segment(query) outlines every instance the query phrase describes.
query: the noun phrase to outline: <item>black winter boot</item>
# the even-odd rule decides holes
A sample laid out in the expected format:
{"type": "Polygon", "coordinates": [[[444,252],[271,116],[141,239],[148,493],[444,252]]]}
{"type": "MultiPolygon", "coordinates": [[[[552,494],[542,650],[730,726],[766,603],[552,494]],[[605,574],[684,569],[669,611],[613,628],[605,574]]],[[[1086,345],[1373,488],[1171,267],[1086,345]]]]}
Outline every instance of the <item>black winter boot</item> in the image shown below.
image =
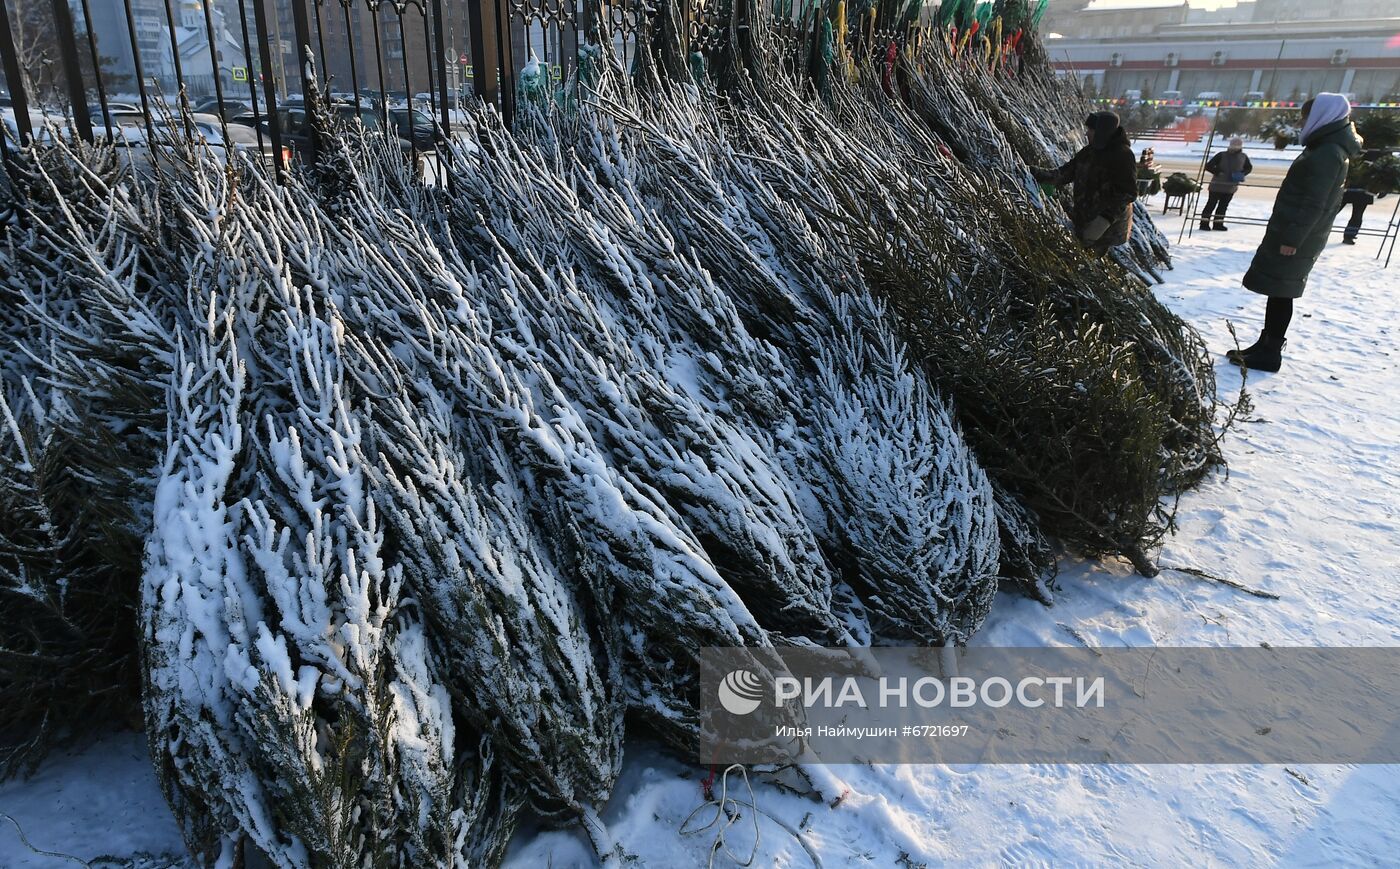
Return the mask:
{"type": "Polygon", "coordinates": [[[1260,346],[1251,349],[1242,354],[1242,363],[1249,369],[1272,373],[1280,370],[1281,364],[1281,350],[1286,343],[1286,339],[1275,339],[1270,336],[1267,340],[1262,341],[1260,346]]]}
{"type": "Polygon", "coordinates": [[[1217,221],[1213,225],[1213,231],[1227,231],[1228,227],[1225,225],[1223,221],[1217,221]]]}
{"type": "Polygon", "coordinates": [[[1208,219],[1203,219],[1200,224],[1200,230],[1205,231],[1211,231],[1212,227],[1208,219]]]}
{"type": "Polygon", "coordinates": [[[1227,351],[1225,355],[1228,360],[1238,364],[1242,363],[1244,354],[1256,351],[1264,345],[1268,339],[1268,332],[1261,332],[1260,337],[1251,345],[1242,349],[1234,348],[1227,351]]]}

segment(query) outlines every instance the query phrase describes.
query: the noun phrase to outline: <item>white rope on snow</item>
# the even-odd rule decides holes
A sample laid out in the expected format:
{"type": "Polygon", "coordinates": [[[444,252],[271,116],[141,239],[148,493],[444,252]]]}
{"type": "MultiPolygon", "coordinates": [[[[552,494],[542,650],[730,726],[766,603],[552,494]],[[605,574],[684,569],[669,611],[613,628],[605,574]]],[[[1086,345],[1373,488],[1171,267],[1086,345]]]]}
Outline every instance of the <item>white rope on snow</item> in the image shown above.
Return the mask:
{"type": "Polygon", "coordinates": [[[88,868],[92,869],[91,864],[75,856],[59,852],[45,850],[34,847],[29,841],[22,827],[17,819],[5,812],[0,812],[0,816],[12,823],[17,831],[18,837],[22,845],[35,854],[68,860],[88,868]]]}
{"type": "Polygon", "coordinates": [[[757,807],[755,794],[745,765],[735,763],[727,767],[720,777],[719,798],[708,797],[687,816],[680,826],[681,835],[692,835],[716,828],[715,839],[709,850],[708,868],[713,869],[716,854],[721,850],[740,867],[750,867],[757,856],[760,839],[758,815],[762,814],[789,833],[803,847],[816,869],[824,869],[820,857],[799,831],[784,821],[757,807]],[[742,817],[739,807],[751,809],[753,840],[748,856],[742,859],[729,848],[727,837],[729,829],[739,822],[742,817]],[[737,769],[742,776],[744,786],[748,793],[748,801],[729,796],[729,775],[737,769]],[[705,825],[690,828],[691,821],[706,807],[714,807],[714,816],[705,825]]]}

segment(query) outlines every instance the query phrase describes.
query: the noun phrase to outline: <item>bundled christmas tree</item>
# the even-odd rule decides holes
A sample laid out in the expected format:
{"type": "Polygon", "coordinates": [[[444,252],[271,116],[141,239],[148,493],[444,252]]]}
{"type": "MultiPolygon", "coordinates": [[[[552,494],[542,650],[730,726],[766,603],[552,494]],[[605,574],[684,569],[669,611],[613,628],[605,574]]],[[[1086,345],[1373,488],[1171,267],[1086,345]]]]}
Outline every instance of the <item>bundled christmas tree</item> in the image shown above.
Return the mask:
{"type": "Polygon", "coordinates": [[[716,394],[747,397],[752,382],[765,385],[762,401],[730,401],[734,411],[757,431],[774,431],[771,442],[806,491],[799,501],[828,554],[860,595],[881,636],[934,643],[963,640],[981,623],[995,589],[996,545],[990,534],[990,493],[950,418],[920,370],[908,365],[886,314],[862,286],[846,253],[829,248],[783,201],[777,189],[729,147],[720,129],[704,122],[701,110],[656,96],[636,109],[649,112],[643,136],[599,119],[612,136],[589,138],[592,174],[575,182],[592,203],[607,198],[626,201],[626,214],[654,214],[663,227],[644,230],[646,238],[671,238],[652,271],[692,257],[705,269],[690,287],[715,287],[720,293],[668,288],[655,305],[673,316],[676,331],[701,339],[706,352],[726,361],[701,370],[717,373],[716,394]],[[899,600],[941,602],[904,609],[899,600]],[[607,192],[593,189],[605,178],[607,192]],[[723,318],[707,312],[730,310],[723,318]]]}
{"type": "Polygon", "coordinates": [[[781,646],[966,643],[984,622],[998,588],[1015,587],[1049,601],[1056,548],[1125,555],[1149,573],[1149,551],[1170,524],[1170,499],[1218,464],[1215,385],[1200,337],[1153,299],[1147,283],[1167,261],[1148,219],[1114,260],[1085,256],[1027,170],[1069,157],[1083,112],[1038,54],[1026,5],[949,3],[921,24],[917,5],[895,0],[851,9],[709,4],[696,31],[673,2],[646,19],[626,69],[610,53],[606,17],[573,79],[552,102],[533,68],[509,130],[488,106],[464,111],[439,155],[439,184],[426,184],[394,142],[341,126],[318,98],[308,105],[316,159],[279,180],[255,164],[222,165],[198,142],[174,143],[158,174],[121,175],[110,149],[66,145],[21,154],[2,243],[0,471],[0,732],[18,735],[2,762],[30,764],[63,724],[127,717],[138,688],[159,777],[193,853],[210,864],[258,851],[277,865],[474,866],[498,863],[521,814],[584,827],[602,858],[621,857],[599,817],[616,781],[628,726],[690,753],[701,724],[697,650],[709,646],[748,646],[759,670],[781,646]]]}
{"type": "MultiPolygon", "coordinates": [[[[997,127],[989,121],[977,126],[975,106],[966,100],[961,112],[996,156],[963,164],[939,134],[888,94],[887,79],[832,83],[829,102],[807,98],[801,81],[774,72],[757,88],[715,95],[725,109],[714,114],[754,175],[773,174],[787,202],[802,208],[818,236],[841,240],[857,254],[864,277],[891,305],[906,339],[939,385],[952,395],[969,439],[1003,492],[1020,498],[1026,510],[1002,510],[1003,520],[1030,515],[1053,536],[1087,554],[1124,553],[1145,573],[1153,570],[1145,554],[1170,525],[1161,498],[1189,485],[1218,460],[1213,373],[1199,338],[1155,301],[1141,283],[1110,263],[1082,255],[1050,212],[1023,185],[1006,183],[1015,152],[995,144],[997,127]]],[[[1025,538],[1008,524],[1007,542],[1025,538]]],[[[1029,545],[1022,553],[1045,552],[1044,546],[1029,545]]],[[[935,43],[925,53],[947,51],[935,43]]]]}
{"type": "Polygon", "coordinates": [[[374,466],[360,394],[344,348],[345,328],[327,294],[295,280],[287,252],[301,241],[251,189],[231,198],[202,165],[203,181],[169,190],[184,221],[171,253],[189,272],[190,328],[177,335],[175,373],[166,391],[171,440],[155,496],[155,514],[143,582],[147,726],[161,779],[193,852],[210,857],[251,845],[280,865],[432,864],[494,859],[503,849],[517,804],[489,742],[454,716],[443,663],[427,637],[426,620],[405,584],[405,557],[390,538],[374,489],[374,466]]]}
{"type": "Polygon", "coordinates": [[[149,525],[154,478],[165,434],[161,389],[170,371],[170,302],[181,289],[162,280],[166,273],[159,210],[120,183],[119,163],[111,150],[57,150],[18,155],[7,164],[15,208],[27,218],[7,224],[0,235],[0,483],[0,651],[0,777],[32,766],[55,739],[139,717],[139,669],[136,620],[141,551],[149,525]]]}

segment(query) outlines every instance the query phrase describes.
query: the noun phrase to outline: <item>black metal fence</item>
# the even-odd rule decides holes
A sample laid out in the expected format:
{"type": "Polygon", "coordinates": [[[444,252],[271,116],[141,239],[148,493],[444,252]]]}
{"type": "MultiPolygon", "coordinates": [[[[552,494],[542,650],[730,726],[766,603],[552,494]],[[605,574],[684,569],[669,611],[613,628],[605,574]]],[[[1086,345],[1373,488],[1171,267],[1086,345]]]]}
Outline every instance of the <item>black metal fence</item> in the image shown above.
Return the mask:
{"type": "MultiPolygon", "coordinates": [[[[415,155],[451,133],[455,114],[468,99],[495,103],[510,122],[522,73],[544,78],[541,86],[557,90],[578,70],[583,44],[593,61],[632,70],[640,45],[669,45],[663,64],[688,64],[695,53],[715,52],[760,17],[780,50],[801,57],[824,19],[846,21],[846,4],[838,0],[0,0],[0,52],[6,89],[0,150],[7,168],[12,150],[56,135],[152,146],[181,127],[228,148],[255,148],[281,171],[310,142],[303,130],[313,83],[337,113],[396,134],[415,155]]],[[[910,16],[921,7],[906,0],[855,1],[848,31],[855,42],[904,41],[910,16]]]]}
{"type": "MultiPolygon", "coordinates": [[[[226,144],[248,135],[230,136],[230,125],[248,128],[280,170],[299,145],[297,127],[311,94],[310,74],[339,111],[395,131],[412,146],[419,144],[421,127],[433,126],[439,135],[452,129],[454,112],[468,99],[485,99],[512,115],[518,76],[526,67],[560,84],[575,71],[582,32],[628,59],[640,24],[668,1],[642,0],[0,0],[0,52],[6,89],[1,147],[6,152],[54,134],[136,143],[157,141],[172,121],[189,125],[188,109],[226,144]]],[[[686,19],[699,22],[707,2],[745,3],[749,0],[669,0],[684,7],[686,19]]]]}
{"type": "MultiPolygon", "coordinates": [[[[342,111],[396,130],[409,144],[418,144],[417,127],[451,128],[452,110],[469,94],[499,99],[498,75],[472,76],[471,70],[509,56],[499,45],[511,35],[499,26],[501,16],[540,17],[541,9],[507,0],[4,0],[0,5],[0,51],[6,87],[2,147],[8,151],[52,135],[72,135],[88,141],[156,142],[172,121],[187,126],[196,118],[202,133],[213,129],[224,146],[249,139],[249,133],[231,135],[230,126],[243,126],[281,170],[295,149],[298,120],[303,118],[312,73],[342,111]]],[[[554,10],[573,1],[553,0],[554,10]]]]}

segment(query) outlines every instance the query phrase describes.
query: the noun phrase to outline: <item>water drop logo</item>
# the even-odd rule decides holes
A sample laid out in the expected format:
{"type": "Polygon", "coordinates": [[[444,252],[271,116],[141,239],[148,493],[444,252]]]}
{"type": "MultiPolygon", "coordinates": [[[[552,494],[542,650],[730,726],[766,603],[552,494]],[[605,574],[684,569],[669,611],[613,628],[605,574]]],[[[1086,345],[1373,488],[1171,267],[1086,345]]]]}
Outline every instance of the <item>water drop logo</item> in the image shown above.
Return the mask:
{"type": "Polygon", "coordinates": [[[722,707],[732,715],[748,715],[758,708],[763,697],[762,682],[756,675],[747,670],[739,669],[730,672],[721,682],[718,688],[718,696],[722,707]]]}

